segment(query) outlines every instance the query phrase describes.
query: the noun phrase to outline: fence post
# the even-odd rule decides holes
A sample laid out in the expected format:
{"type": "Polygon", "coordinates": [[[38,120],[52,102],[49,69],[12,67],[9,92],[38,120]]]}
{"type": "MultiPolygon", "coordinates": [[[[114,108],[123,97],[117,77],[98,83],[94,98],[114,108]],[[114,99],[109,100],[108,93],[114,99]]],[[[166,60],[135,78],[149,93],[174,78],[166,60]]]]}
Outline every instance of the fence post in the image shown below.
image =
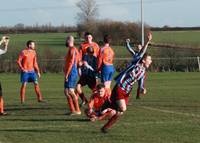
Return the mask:
{"type": "Polygon", "coordinates": [[[198,63],[199,71],[200,73],[200,57],[198,55],[197,59],[198,63]]]}

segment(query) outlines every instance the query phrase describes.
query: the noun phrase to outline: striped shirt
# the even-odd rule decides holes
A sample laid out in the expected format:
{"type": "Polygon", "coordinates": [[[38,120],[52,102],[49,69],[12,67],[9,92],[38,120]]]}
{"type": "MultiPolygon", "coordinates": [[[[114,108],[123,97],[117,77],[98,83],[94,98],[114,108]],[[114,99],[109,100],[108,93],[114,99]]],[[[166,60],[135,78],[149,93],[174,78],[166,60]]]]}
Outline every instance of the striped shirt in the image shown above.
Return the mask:
{"type": "Polygon", "coordinates": [[[126,74],[125,73],[121,79],[119,84],[118,85],[120,88],[128,94],[130,94],[131,91],[135,82],[139,81],[140,79],[144,78],[145,74],[145,68],[141,65],[139,64],[137,65],[128,72],[126,74]]]}

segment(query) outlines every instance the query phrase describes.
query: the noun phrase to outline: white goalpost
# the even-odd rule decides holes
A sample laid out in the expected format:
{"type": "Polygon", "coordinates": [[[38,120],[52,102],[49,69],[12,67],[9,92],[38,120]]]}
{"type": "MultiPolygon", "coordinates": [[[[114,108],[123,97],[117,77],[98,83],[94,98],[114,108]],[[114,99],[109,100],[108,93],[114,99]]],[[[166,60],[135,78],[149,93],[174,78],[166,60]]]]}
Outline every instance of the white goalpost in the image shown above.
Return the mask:
{"type": "Polygon", "coordinates": [[[200,57],[198,55],[197,59],[198,63],[199,71],[200,73],[200,57]]]}

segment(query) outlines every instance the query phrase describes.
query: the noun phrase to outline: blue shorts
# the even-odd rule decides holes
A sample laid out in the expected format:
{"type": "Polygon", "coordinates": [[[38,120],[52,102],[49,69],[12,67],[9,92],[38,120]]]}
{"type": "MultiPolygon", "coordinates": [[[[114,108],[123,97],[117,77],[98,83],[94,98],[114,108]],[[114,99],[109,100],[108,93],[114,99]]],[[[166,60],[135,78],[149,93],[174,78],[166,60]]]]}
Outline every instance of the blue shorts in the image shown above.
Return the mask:
{"type": "Polygon", "coordinates": [[[68,78],[68,81],[65,81],[64,86],[65,90],[67,88],[75,88],[77,83],[78,75],[77,73],[71,74],[73,73],[71,73],[68,78]]]}
{"type": "Polygon", "coordinates": [[[22,83],[29,82],[35,82],[33,83],[38,84],[38,82],[37,75],[35,71],[31,71],[33,72],[22,72],[21,75],[21,81],[22,83]]]}
{"type": "Polygon", "coordinates": [[[115,70],[113,65],[103,65],[101,73],[101,80],[103,83],[107,81],[112,81],[115,70]]]}

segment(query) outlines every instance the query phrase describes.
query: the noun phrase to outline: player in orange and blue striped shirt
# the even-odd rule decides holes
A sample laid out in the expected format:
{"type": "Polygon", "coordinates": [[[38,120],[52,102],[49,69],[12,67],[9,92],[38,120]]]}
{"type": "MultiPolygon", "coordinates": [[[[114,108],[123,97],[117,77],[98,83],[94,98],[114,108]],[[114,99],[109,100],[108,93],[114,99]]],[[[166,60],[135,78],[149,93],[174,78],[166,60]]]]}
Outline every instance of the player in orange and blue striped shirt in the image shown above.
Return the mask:
{"type": "Polygon", "coordinates": [[[105,45],[100,50],[98,61],[98,69],[101,73],[101,79],[102,83],[104,83],[106,90],[111,93],[110,89],[111,85],[111,83],[115,70],[113,63],[114,61],[114,52],[110,46],[111,38],[109,35],[105,35],[104,37],[104,41],[105,45]]]}
{"type": "Polygon", "coordinates": [[[42,95],[40,91],[39,85],[38,81],[37,76],[40,78],[41,76],[37,61],[36,53],[35,48],[35,41],[29,40],[26,45],[27,45],[27,48],[21,51],[21,52],[18,58],[17,63],[21,71],[21,80],[22,84],[20,93],[21,101],[22,105],[25,101],[25,92],[26,86],[28,82],[33,82],[34,84],[36,95],[37,93],[38,102],[43,102],[42,95]]]}
{"type": "Polygon", "coordinates": [[[71,115],[73,115],[77,114],[77,115],[81,114],[81,113],[78,102],[78,97],[75,92],[76,83],[78,78],[78,66],[80,59],[79,53],[77,49],[74,45],[74,37],[72,36],[68,36],[66,42],[66,47],[70,48],[69,49],[67,54],[65,58],[65,68],[64,66],[65,81],[64,85],[65,89],[64,91],[65,95],[67,98],[71,113],[71,115]]]}

